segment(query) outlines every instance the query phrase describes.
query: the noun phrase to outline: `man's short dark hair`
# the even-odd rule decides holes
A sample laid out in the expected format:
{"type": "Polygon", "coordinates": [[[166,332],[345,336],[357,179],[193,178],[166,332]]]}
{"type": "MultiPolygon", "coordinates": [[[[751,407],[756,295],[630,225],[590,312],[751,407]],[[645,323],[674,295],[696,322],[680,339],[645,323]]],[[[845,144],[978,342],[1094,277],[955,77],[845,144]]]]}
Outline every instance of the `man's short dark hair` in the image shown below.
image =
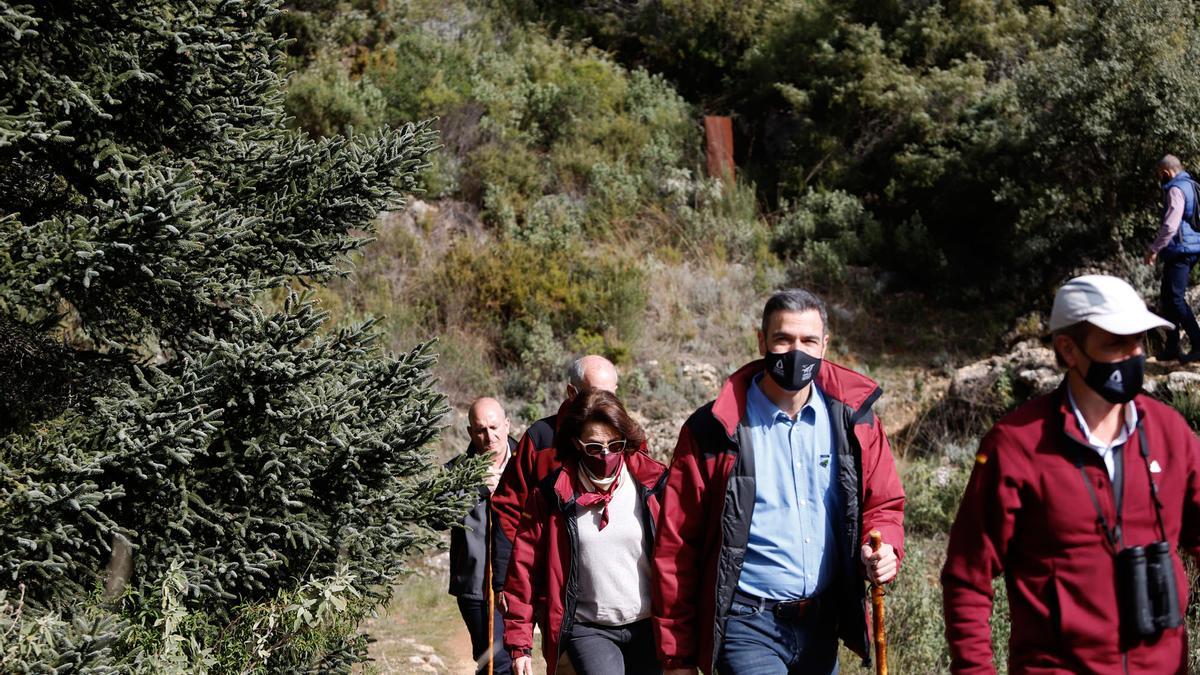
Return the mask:
{"type": "MultiPolygon", "coordinates": [[[[1052,333],[1052,340],[1059,335],[1066,335],[1081,350],[1086,348],[1086,341],[1091,329],[1091,324],[1086,321],[1082,321],[1066,326],[1052,333]]],[[[1062,368],[1067,368],[1068,366],[1060,353],[1056,344],[1052,343],[1052,347],[1057,365],[1062,368]]]]}
{"type": "Polygon", "coordinates": [[[780,290],[772,295],[765,304],[762,314],[761,329],[764,336],[769,338],[768,329],[770,318],[776,313],[782,311],[794,311],[799,312],[814,310],[818,312],[822,322],[822,334],[826,333],[828,329],[827,311],[824,302],[817,296],[808,290],[799,288],[780,290]]]}

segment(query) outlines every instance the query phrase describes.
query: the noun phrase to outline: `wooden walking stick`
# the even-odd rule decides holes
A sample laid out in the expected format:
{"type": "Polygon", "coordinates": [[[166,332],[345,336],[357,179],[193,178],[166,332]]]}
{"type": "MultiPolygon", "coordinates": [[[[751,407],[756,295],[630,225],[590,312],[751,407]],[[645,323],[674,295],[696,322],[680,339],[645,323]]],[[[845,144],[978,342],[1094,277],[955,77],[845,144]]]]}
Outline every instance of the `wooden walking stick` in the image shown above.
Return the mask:
{"type": "Polygon", "coordinates": [[[493,675],[494,671],[495,647],[494,627],[495,604],[495,594],[492,581],[492,510],[489,496],[486,511],[486,540],[485,547],[486,555],[485,578],[485,587],[488,600],[487,607],[488,616],[487,620],[488,640],[488,666],[487,671],[488,675],[493,675]]]}
{"type": "MultiPolygon", "coordinates": [[[[881,584],[872,584],[872,597],[874,640],[876,663],[876,674],[881,675],[887,675],[888,671],[886,656],[887,646],[884,624],[884,590],[881,584]]],[[[878,551],[882,543],[882,534],[877,530],[872,530],[869,534],[872,551],[878,551]]]]}

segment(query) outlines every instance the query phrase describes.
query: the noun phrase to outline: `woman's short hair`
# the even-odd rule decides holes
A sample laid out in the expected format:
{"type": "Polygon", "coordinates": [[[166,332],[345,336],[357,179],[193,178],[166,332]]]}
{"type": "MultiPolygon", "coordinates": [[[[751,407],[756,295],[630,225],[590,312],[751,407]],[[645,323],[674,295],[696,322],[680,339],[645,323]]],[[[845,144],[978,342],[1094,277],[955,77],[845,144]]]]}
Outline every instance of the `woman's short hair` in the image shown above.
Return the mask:
{"type": "Polygon", "coordinates": [[[611,392],[600,390],[588,390],[580,393],[574,398],[563,413],[558,425],[555,438],[556,456],[560,462],[576,458],[580,452],[573,441],[580,438],[584,425],[590,422],[597,422],[607,424],[615,428],[626,441],[625,450],[630,451],[637,450],[645,445],[646,437],[640,425],[630,417],[620,400],[611,392]]]}

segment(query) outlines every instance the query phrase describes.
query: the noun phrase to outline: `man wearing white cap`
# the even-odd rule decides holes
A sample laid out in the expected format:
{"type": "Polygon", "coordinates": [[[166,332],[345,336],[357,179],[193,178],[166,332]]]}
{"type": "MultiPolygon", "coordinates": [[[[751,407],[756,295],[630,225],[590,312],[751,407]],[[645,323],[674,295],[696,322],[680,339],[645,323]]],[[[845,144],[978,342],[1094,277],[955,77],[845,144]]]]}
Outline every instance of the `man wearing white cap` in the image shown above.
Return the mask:
{"type": "Polygon", "coordinates": [[[995,673],[990,628],[993,578],[1004,575],[1010,607],[1009,673],[1184,673],[1186,666],[1186,641],[1181,614],[1187,603],[1187,580],[1177,550],[1200,553],[1200,442],[1180,415],[1167,405],[1141,394],[1145,358],[1143,340],[1146,330],[1171,325],[1150,311],[1126,281],[1095,274],[1070,280],[1056,294],[1050,324],[1057,361],[1068,372],[1057,391],[1031,400],[1000,420],[984,438],[952,530],[942,579],[947,635],[953,673],[995,673]]]}

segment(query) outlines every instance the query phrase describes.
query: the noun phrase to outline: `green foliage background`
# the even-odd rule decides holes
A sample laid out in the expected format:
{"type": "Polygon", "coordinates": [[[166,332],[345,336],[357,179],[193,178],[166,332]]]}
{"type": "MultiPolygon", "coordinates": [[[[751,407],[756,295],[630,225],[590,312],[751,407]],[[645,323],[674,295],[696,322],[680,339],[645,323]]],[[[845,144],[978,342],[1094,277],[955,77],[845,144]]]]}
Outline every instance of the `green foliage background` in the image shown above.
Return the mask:
{"type": "MultiPolygon", "coordinates": [[[[744,337],[763,292],[784,282],[816,286],[844,309],[834,326],[866,324],[840,355],[880,362],[870,349],[909,350],[911,359],[933,370],[958,357],[966,343],[989,350],[1014,317],[1045,304],[1048,290],[1076,268],[1105,269],[1129,276],[1142,290],[1151,289],[1153,272],[1132,266],[1154,231],[1160,193],[1149,169],[1167,151],[1194,162],[1200,149],[1192,120],[1200,85],[1195,69],[1196,8],[1141,0],[953,2],[794,0],[672,2],[498,0],[491,2],[394,3],[386,20],[294,2],[300,16],[364,20],[377,28],[319,36],[297,33],[297,69],[287,103],[298,124],[317,132],[332,119],[392,120],[436,115],[445,147],[427,173],[431,199],[443,209],[384,235],[383,246],[418,249],[401,254],[413,268],[389,282],[411,302],[390,304],[393,335],[448,334],[449,392],[499,391],[522,404],[517,416],[530,421],[557,404],[560,366],[574,353],[605,352],[623,365],[623,393],[640,412],[667,421],[704,399],[683,370],[689,358],[731,367],[754,352],[744,337]],[[731,187],[703,179],[701,114],[734,116],[739,180],[731,187]],[[969,307],[966,329],[932,325],[890,336],[870,332],[902,323],[903,307],[969,307]],[[449,205],[477,214],[479,227],[440,242],[449,205]],[[323,96],[348,88],[341,117],[321,114],[323,96]]],[[[946,533],[969,469],[974,438],[935,438],[903,459],[912,541],[904,579],[893,591],[893,652],[902,672],[942,672],[948,667],[936,583],[946,533]]],[[[335,313],[379,306],[370,270],[385,271],[389,253],[366,253],[358,282],[334,288],[335,313]]],[[[1001,586],[993,638],[1002,663],[1007,635],[1001,586]]]]}
{"type": "Polygon", "coordinates": [[[808,195],[852,195],[879,224],[830,222],[831,234],[785,233],[791,252],[822,264],[839,238],[866,239],[837,258],[897,272],[905,282],[958,302],[1000,298],[1027,301],[1085,259],[1100,260],[1144,244],[1159,195],[1149,169],[1168,151],[1192,161],[1200,150],[1193,111],[1200,102],[1200,79],[1195,75],[1197,12],[1192,4],[1127,0],[1024,2],[850,2],[838,0],[755,2],[708,1],[699,3],[510,0],[514,11],[613,50],[622,61],[664,73],[706,111],[735,115],[742,166],[768,204],[789,200],[805,211],[808,195]]]}
{"type": "MultiPolygon", "coordinates": [[[[414,553],[456,512],[455,492],[476,476],[431,473],[430,440],[449,410],[481,392],[500,393],[525,423],[558,406],[562,367],[573,354],[604,352],[622,367],[622,394],[663,435],[710,393],[695,378],[698,364],[723,372],[753,355],[752,325],[763,294],[783,284],[809,284],[835,301],[834,326],[855,329],[833,356],[885,364],[884,351],[935,369],[995,338],[1066,275],[1083,266],[1119,271],[1149,289],[1152,272],[1131,266],[1152,234],[1160,192],[1148,169],[1165,152],[1200,158],[1193,113],[1200,99],[1195,6],[1142,0],[959,1],[755,0],[310,1],[162,2],[76,4],[71,11],[0,1],[0,345],[6,358],[0,385],[0,631],[5,665],[124,670],[345,670],[365,653],[358,627],[414,553]],[[734,116],[739,180],[729,185],[703,175],[701,114],[734,116]],[[100,588],[117,537],[133,544],[131,583],[118,598],[100,588]],[[969,308],[967,327],[901,327],[949,306],[969,308]],[[403,217],[391,211],[421,185],[425,194],[403,217]]],[[[904,581],[893,592],[893,651],[906,672],[941,672],[946,666],[935,585],[946,530],[966,475],[973,439],[945,437],[903,459],[913,537],[904,581]]],[[[453,428],[439,444],[443,455],[463,438],[453,428]]],[[[995,642],[1002,656],[1005,623],[997,615],[995,642]]]]}

